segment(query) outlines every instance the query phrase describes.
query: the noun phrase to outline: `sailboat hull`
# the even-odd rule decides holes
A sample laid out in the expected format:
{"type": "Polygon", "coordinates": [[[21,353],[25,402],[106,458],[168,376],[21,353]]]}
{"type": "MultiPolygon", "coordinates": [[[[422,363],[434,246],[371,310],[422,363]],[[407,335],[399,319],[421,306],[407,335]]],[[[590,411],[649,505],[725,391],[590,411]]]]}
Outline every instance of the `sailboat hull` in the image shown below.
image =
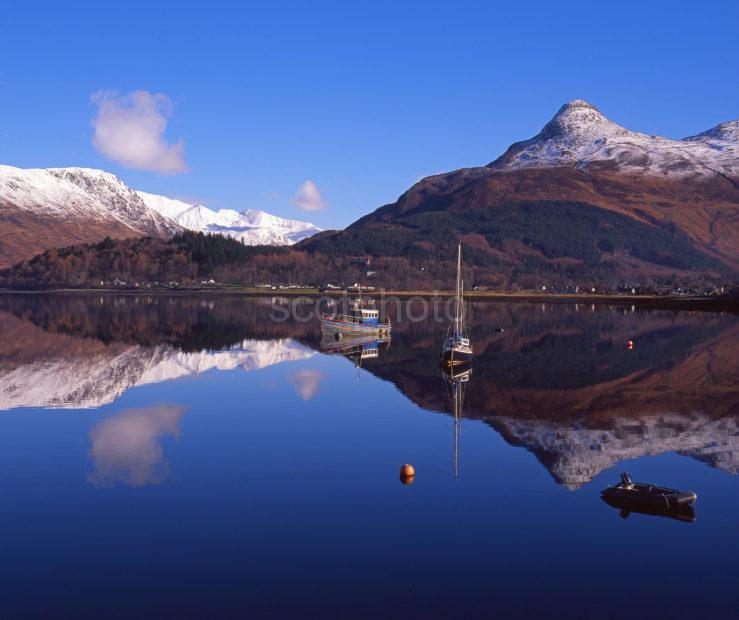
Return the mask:
{"type": "Polygon", "coordinates": [[[470,351],[466,351],[457,349],[447,349],[442,352],[442,365],[445,367],[455,367],[471,363],[474,354],[470,351]]]}

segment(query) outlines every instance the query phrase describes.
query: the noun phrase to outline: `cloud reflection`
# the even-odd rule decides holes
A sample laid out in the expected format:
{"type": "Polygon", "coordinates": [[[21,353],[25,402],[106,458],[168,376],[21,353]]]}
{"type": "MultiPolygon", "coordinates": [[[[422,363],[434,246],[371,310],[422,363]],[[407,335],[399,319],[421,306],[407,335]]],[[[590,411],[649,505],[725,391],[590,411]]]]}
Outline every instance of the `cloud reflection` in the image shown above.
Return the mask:
{"type": "Polygon", "coordinates": [[[288,376],[288,380],[295,390],[298,395],[305,401],[311,400],[317,392],[321,383],[325,376],[323,372],[316,370],[310,370],[306,369],[295,372],[288,376]]]}
{"type": "Polygon", "coordinates": [[[96,468],[88,477],[88,481],[96,487],[109,487],[119,483],[134,487],[140,487],[151,484],[157,484],[166,478],[168,470],[163,451],[159,442],[163,435],[171,435],[178,438],[180,434],[180,421],[187,407],[177,405],[160,405],[146,408],[123,410],[100,422],[92,429],[90,436],[92,445],[90,453],[96,468]]]}

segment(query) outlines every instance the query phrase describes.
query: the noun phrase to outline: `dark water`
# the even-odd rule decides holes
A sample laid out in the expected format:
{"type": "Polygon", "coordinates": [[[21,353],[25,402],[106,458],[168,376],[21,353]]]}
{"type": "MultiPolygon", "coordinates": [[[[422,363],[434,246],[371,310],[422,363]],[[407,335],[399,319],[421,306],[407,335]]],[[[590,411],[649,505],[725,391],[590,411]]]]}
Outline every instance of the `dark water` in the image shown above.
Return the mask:
{"type": "Polygon", "coordinates": [[[0,302],[0,609],[1,617],[286,617],[290,618],[533,617],[736,617],[739,601],[736,583],[739,537],[739,319],[732,315],[549,304],[474,304],[470,309],[477,358],[470,378],[460,386],[462,420],[452,417],[454,386],[443,380],[436,361],[445,326],[432,320],[395,322],[391,345],[349,357],[322,353],[318,320],[271,322],[271,299],[84,296],[2,296],[0,302]],[[624,518],[598,496],[625,469],[635,478],[698,492],[694,523],[636,513],[624,518]],[[416,467],[414,483],[401,485],[397,471],[406,461],[416,467]]]}

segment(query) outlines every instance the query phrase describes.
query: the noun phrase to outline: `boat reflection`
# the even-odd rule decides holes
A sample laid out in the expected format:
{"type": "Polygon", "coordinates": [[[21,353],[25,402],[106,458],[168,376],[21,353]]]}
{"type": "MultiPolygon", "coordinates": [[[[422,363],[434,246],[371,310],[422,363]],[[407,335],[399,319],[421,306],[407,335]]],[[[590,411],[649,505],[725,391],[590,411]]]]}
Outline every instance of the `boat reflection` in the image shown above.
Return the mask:
{"type": "Polygon", "coordinates": [[[455,481],[459,478],[459,458],[462,418],[464,413],[465,399],[467,392],[470,379],[472,375],[472,368],[465,368],[451,365],[443,368],[442,376],[446,392],[451,414],[454,420],[454,451],[453,468],[455,481]]]}
{"type": "Polygon", "coordinates": [[[602,497],[603,501],[610,506],[619,510],[619,514],[623,519],[627,519],[632,513],[636,513],[651,516],[665,517],[683,522],[693,523],[696,520],[694,507],[688,504],[675,507],[667,507],[655,505],[649,506],[636,502],[621,498],[607,497],[602,497]]]}
{"type": "Polygon", "coordinates": [[[365,336],[361,336],[342,334],[341,332],[332,334],[324,334],[320,344],[320,349],[322,353],[330,355],[341,355],[352,361],[356,367],[361,367],[365,361],[377,359],[380,355],[380,350],[387,350],[390,343],[390,337],[365,336]]]}

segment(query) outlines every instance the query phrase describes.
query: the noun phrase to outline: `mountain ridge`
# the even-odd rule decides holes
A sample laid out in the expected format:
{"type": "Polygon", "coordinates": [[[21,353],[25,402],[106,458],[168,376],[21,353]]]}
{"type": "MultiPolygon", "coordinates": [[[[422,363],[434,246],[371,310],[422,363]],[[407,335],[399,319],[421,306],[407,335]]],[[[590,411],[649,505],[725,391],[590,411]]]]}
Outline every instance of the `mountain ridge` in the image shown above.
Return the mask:
{"type": "MultiPolygon", "coordinates": [[[[470,285],[492,288],[595,288],[613,290],[624,283],[713,289],[734,284],[739,276],[739,121],[726,121],[698,134],[677,140],[631,131],[606,118],[595,106],[580,99],[564,104],[535,137],[515,143],[490,164],[429,176],[414,184],[393,203],[379,207],[341,231],[322,231],[309,223],[286,220],[258,211],[213,210],[173,199],[128,189],[114,175],[85,169],[54,169],[34,172],[45,175],[39,194],[50,198],[35,211],[17,196],[20,184],[0,179],[0,267],[11,253],[24,258],[44,247],[97,241],[103,236],[163,235],[156,223],[168,223],[164,235],[183,229],[220,233],[253,244],[297,244],[287,273],[307,281],[338,277],[349,281],[361,276],[347,258],[363,254],[377,259],[371,276],[379,286],[443,287],[456,240],[465,243],[470,285]],[[101,207],[87,209],[93,213],[82,223],[52,208],[57,198],[48,186],[51,178],[71,196],[65,208],[72,213],[86,202],[77,196],[98,189],[118,199],[118,210],[100,218],[101,207]],[[133,205],[154,221],[147,233],[130,225],[133,205]]],[[[285,259],[265,251],[252,255],[250,265],[229,267],[227,273],[247,282],[256,277],[273,280],[285,271],[285,259]]],[[[64,276],[65,261],[55,261],[53,277],[64,276]]],[[[13,282],[26,282],[30,272],[12,277],[13,282]]],[[[76,253],[89,258],[89,247],[76,253]]]]}
{"type": "Polygon", "coordinates": [[[241,211],[222,209],[215,211],[201,204],[191,204],[178,200],[139,191],[137,193],[148,206],[184,228],[198,232],[218,233],[233,237],[249,245],[292,245],[323,230],[308,222],[283,218],[261,210],[248,209],[241,211]]]}
{"type": "Polygon", "coordinates": [[[355,254],[407,256],[426,265],[452,255],[457,238],[469,246],[468,263],[477,270],[475,284],[494,287],[538,287],[547,284],[615,286],[622,281],[665,284],[686,281],[737,281],[739,267],[739,121],[728,121],[681,141],[631,131],[606,118],[595,106],[579,99],[563,105],[535,137],[512,144],[501,156],[484,166],[464,168],[423,178],[394,201],[357,220],[343,231],[324,232],[298,245],[303,249],[337,254],[337,246],[347,253],[354,246],[355,254]],[[613,236],[614,213],[621,232],[613,236]],[[684,261],[688,253],[701,260],[684,261]],[[575,212],[577,220],[567,219],[575,212]]]}
{"type": "Polygon", "coordinates": [[[643,173],[655,175],[687,175],[692,174],[709,175],[716,172],[739,178],[739,121],[727,121],[696,135],[677,140],[630,130],[608,119],[594,105],[582,100],[574,100],[564,105],[535,137],[511,145],[504,154],[486,166],[494,169],[511,170],[524,167],[540,167],[558,165],[574,165],[578,167],[599,161],[614,160],[621,169],[636,169],[643,173]]]}
{"type": "Polygon", "coordinates": [[[0,266],[8,266],[48,248],[84,241],[98,241],[106,236],[122,238],[149,236],[168,238],[180,230],[179,226],[146,206],[139,196],[114,175],[100,170],[83,168],[22,169],[0,164],[0,266]]]}
{"type": "Polygon", "coordinates": [[[133,190],[114,174],[102,170],[79,167],[26,169],[0,164],[0,268],[10,266],[48,249],[81,243],[96,243],[107,237],[122,239],[147,236],[168,239],[184,229],[217,233],[236,238],[247,245],[291,245],[322,229],[309,223],[283,219],[261,211],[248,210],[241,212],[226,210],[215,212],[201,205],[193,205],[163,196],[133,190]]]}

